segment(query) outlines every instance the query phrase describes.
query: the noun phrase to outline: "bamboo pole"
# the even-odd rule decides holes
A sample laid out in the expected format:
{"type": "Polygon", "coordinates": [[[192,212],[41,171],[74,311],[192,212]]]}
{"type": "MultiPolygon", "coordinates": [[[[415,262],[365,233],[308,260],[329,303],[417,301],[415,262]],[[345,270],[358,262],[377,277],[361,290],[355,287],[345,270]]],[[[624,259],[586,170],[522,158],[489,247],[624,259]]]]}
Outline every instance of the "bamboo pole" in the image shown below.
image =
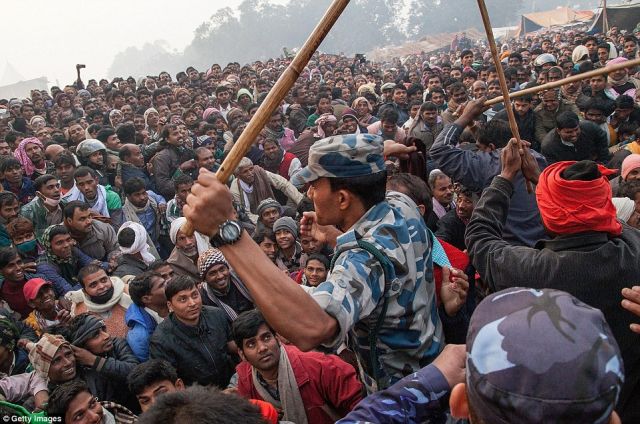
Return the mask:
{"type": "MultiPolygon", "coordinates": [[[[350,0],[334,0],[331,4],[298,53],[280,77],[263,102],[221,165],[215,176],[221,182],[226,183],[240,161],[245,155],[274,112],[298,78],[300,74],[348,4],[350,0]]],[[[181,229],[184,233],[191,235],[194,231],[193,225],[188,219],[181,229]]]]}
{"type": "MultiPolygon", "coordinates": [[[[640,65],[640,59],[635,59],[608,67],[600,68],[584,73],[568,77],[560,80],[547,83],[542,85],[524,89],[513,93],[509,93],[509,98],[512,99],[524,96],[530,94],[534,94],[539,92],[557,88],[564,85],[578,81],[613,72],[622,69],[631,68],[640,65]]],[[[504,97],[500,96],[485,102],[486,107],[503,102],[504,97]]]]}
{"type": "MultiPolygon", "coordinates": [[[[513,136],[518,142],[521,148],[524,148],[521,138],[520,138],[518,126],[516,121],[509,94],[509,89],[507,85],[503,69],[501,65],[487,9],[484,0],[477,0],[485,29],[489,46],[497,72],[508,118],[510,128],[513,136]]],[[[532,184],[527,178],[525,180],[528,193],[533,193],[533,188],[532,184]]]]}

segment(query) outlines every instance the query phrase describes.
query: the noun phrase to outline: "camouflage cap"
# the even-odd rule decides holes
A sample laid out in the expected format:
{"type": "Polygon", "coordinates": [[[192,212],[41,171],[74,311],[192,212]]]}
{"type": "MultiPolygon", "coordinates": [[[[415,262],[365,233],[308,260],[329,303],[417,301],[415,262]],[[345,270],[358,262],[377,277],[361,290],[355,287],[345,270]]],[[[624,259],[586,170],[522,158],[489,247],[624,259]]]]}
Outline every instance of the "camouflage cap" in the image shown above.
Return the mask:
{"type": "Polygon", "coordinates": [[[371,175],[385,170],[383,151],[383,139],[377,135],[367,134],[351,134],[328,137],[315,142],[309,151],[308,165],[292,177],[292,183],[297,186],[313,181],[321,177],[338,178],[344,178],[371,175]]]}
{"type": "Polygon", "coordinates": [[[600,311],[585,304],[566,292],[548,289],[511,288],[491,295],[480,303],[472,316],[466,342],[467,354],[467,393],[470,405],[479,418],[490,423],[535,423],[552,422],[575,423],[607,423],[614,408],[624,379],[623,366],[619,348],[606,321],[600,311]]]}

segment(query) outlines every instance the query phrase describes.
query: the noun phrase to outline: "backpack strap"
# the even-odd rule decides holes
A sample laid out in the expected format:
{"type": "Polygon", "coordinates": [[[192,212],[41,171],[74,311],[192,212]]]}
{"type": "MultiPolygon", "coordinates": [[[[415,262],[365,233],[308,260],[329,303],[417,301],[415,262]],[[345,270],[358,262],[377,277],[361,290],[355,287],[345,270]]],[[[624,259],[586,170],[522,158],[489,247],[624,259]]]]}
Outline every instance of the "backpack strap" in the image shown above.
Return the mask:
{"type": "MultiPolygon", "coordinates": [[[[393,265],[389,258],[378,248],[371,243],[357,238],[358,247],[371,254],[382,266],[385,278],[385,282],[381,300],[382,304],[380,313],[374,325],[369,332],[369,347],[371,368],[372,376],[378,388],[382,388],[379,379],[377,367],[378,363],[377,338],[387,313],[389,296],[388,295],[394,273],[393,265]]],[[[350,249],[345,249],[335,253],[331,262],[330,269],[333,270],[337,258],[345,251],[350,249]]]]}

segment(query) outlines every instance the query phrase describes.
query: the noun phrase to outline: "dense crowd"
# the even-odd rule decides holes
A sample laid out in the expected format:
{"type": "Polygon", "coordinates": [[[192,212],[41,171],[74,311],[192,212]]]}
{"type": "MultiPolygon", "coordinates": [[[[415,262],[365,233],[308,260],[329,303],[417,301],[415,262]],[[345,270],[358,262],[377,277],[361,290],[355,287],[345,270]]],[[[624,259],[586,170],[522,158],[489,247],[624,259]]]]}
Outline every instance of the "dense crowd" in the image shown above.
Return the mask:
{"type": "Polygon", "coordinates": [[[640,422],[640,328],[636,323],[640,300],[640,68],[630,67],[514,99],[513,108],[523,146],[513,141],[504,104],[483,105],[501,93],[496,66],[502,66],[509,89],[513,92],[639,58],[637,33],[621,33],[614,27],[606,34],[589,35],[580,31],[549,31],[508,41],[500,46],[500,64],[493,63],[488,47],[461,34],[447,50],[372,63],[363,57],[316,53],[224,186],[213,176],[291,59],[286,57],[247,64],[213,65],[204,72],[191,67],[177,74],[81,81],[46,91],[33,90],[29,98],[0,99],[0,388],[0,414],[69,423],[255,423],[445,422],[451,420],[521,423],[561,422],[574,423],[640,422]],[[187,216],[199,232],[186,232],[187,216]]]}

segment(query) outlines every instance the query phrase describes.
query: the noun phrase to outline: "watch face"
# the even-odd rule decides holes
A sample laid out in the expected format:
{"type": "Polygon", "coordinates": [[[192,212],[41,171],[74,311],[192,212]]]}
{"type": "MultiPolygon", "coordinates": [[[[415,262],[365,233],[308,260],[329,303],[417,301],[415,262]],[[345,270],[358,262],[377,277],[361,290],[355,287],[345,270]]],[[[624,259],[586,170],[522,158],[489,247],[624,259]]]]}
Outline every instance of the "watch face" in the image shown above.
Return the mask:
{"type": "Polygon", "coordinates": [[[223,226],[220,230],[220,237],[225,241],[233,241],[237,240],[240,234],[240,229],[238,225],[230,222],[223,226]]]}

